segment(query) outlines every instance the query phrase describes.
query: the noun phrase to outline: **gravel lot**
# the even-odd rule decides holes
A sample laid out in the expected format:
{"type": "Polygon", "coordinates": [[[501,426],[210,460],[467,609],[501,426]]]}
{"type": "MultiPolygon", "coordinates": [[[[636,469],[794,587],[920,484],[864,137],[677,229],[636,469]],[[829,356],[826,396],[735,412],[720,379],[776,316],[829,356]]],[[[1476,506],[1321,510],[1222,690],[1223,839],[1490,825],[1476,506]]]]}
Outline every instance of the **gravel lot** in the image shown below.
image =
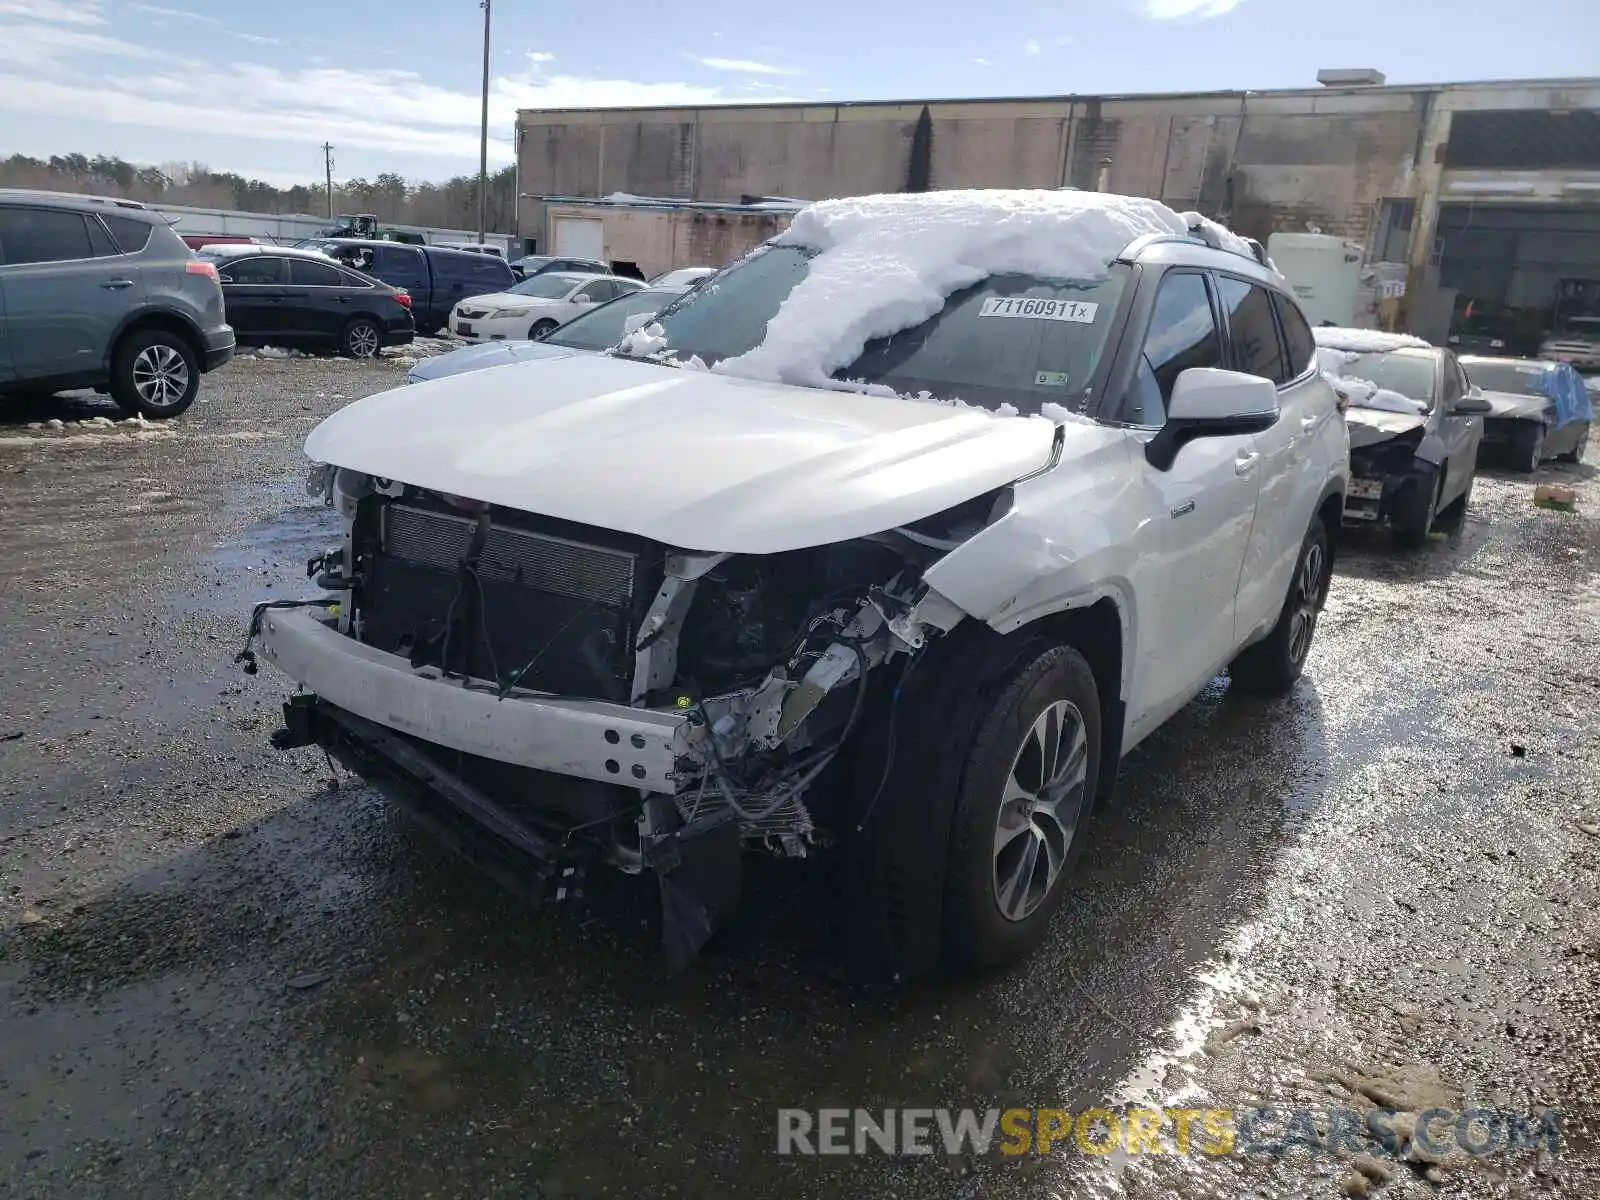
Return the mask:
{"type": "Polygon", "coordinates": [[[532,914],[458,867],[315,752],[269,749],[284,680],[232,666],[250,603],[303,590],[303,561],[332,540],[330,514],[305,498],[300,440],[329,411],[400,382],[400,363],[252,357],[209,377],[191,413],[166,427],[78,422],[117,413],[93,395],[5,410],[0,430],[0,611],[7,655],[0,696],[0,1191],[18,1197],[461,1196],[1265,1197],[1358,1194],[1348,1164],[1328,1155],[1096,1158],[1069,1150],[1017,1159],[782,1158],[774,1152],[778,1107],[1084,1106],[1129,1098],[1194,1106],[1344,1104],[1363,1081],[1404,1103],[1562,1110],[1562,1152],[1403,1166],[1365,1186],[1382,1196],[1600,1196],[1600,887],[1600,581],[1600,487],[1594,467],[1547,466],[1538,477],[1578,486],[1578,515],[1534,510],[1526,478],[1481,474],[1463,533],[1407,555],[1379,536],[1349,537],[1307,679],[1283,702],[1243,703],[1218,683],[1127,762],[1121,806],[1105,815],[1046,951],[1008,974],[864,994],[838,983],[784,877],[762,878],[747,935],[681,978],[663,979],[642,896],[619,884],[582,907],[532,914]]]}

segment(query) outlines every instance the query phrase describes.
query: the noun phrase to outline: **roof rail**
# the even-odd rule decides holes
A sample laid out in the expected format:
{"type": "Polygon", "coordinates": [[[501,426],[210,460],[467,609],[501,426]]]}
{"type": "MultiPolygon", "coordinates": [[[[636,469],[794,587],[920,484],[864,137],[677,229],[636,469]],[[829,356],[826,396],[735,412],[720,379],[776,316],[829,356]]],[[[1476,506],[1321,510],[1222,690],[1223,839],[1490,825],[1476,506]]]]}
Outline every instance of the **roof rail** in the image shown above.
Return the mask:
{"type": "Polygon", "coordinates": [[[78,202],[106,204],[125,208],[143,210],[147,209],[146,205],[138,201],[92,194],[43,189],[5,187],[0,189],[0,193],[13,198],[37,198],[66,200],[78,202]]]}

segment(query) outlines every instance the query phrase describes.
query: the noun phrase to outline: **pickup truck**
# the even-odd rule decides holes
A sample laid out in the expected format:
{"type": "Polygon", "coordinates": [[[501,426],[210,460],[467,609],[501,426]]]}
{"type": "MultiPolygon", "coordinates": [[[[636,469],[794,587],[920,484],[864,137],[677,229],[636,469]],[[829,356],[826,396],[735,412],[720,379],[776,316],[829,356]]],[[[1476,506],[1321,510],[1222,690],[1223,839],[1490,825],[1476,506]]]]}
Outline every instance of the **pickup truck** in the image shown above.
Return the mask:
{"type": "Polygon", "coordinates": [[[418,335],[433,336],[447,324],[451,310],[459,301],[470,296],[503,292],[516,283],[516,277],[502,256],[431,246],[415,246],[389,241],[340,238],[327,238],[301,243],[385,283],[404,289],[412,297],[412,313],[418,335]]]}
{"type": "Polygon", "coordinates": [[[285,704],[281,746],[319,745],[514,886],[557,897],[599,864],[654,880],[669,965],[686,964],[736,908],[747,855],[832,856],[851,959],[901,979],[945,961],[986,966],[1035,949],[1066,892],[1094,810],[1110,799],[1120,759],[1226,670],[1236,691],[1285,693],[1302,674],[1328,590],[1349,467],[1346,428],[1292,291],[1255,244],[1150,200],[1065,191],[974,191],[829,200],[606,353],[532,361],[405,386],[346,406],[310,434],[311,484],[344,518],[343,540],[311,563],[324,595],[257,606],[241,660],[254,669],[253,648],[304,690],[285,704]]]}

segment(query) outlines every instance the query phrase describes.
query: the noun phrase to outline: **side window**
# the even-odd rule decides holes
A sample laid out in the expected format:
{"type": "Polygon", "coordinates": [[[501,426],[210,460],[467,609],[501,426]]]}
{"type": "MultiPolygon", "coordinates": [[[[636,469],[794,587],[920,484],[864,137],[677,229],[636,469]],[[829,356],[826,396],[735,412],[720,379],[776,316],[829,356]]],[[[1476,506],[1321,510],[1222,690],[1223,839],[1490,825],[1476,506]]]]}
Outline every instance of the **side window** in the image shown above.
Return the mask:
{"type": "Polygon", "coordinates": [[[1176,379],[1187,368],[1222,366],[1221,341],[1205,278],[1197,273],[1173,272],[1162,279],[1143,347],[1127,418],[1133,424],[1159,426],[1165,422],[1167,405],[1176,379]]]}
{"type": "Polygon", "coordinates": [[[118,256],[121,252],[108,234],[104,226],[95,217],[85,217],[86,223],[93,255],[98,258],[118,256]]]}
{"type": "Polygon", "coordinates": [[[274,257],[241,258],[225,265],[222,272],[236,285],[282,285],[285,281],[285,260],[274,257]]]}
{"type": "Polygon", "coordinates": [[[122,253],[131,254],[143,251],[151,238],[154,228],[151,224],[119,215],[105,214],[101,218],[111,233],[122,253]]]}
{"type": "Polygon", "coordinates": [[[340,271],[332,265],[307,259],[291,259],[288,264],[290,281],[293,285],[308,286],[339,287],[343,285],[343,277],[340,271]]]}
{"type": "Polygon", "coordinates": [[[1280,294],[1275,294],[1273,299],[1280,321],[1286,347],[1286,368],[1290,378],[1296,378],[1310,367],[1315,359],[1316,348],[1314,337],[1304,316],[1295,302],[1280,294]]]}
{"type": "Polygon", "coordinates": [[[360,275],[340,271],[339,286],[351,288],[370,288],[374,285],[366,278],[360,275]]]}
{"type": "Polygon", "coordinates": [[[7,265],[90,259],[93,255],[86,222],[82,214],[70,211],[15,207],[0,209],[0,250],[7,265]]]}
{"type": "Polygon", "coordinates": [[[1235,365],[1239,371],[1271,380],[1276,384],[1287,383],[1294,373],[1286,371],[1284,356],[1273,314],[1270,296],[1266,289],[1232,277],[1220,276],[1219,289],[1224,309],[1228,315],[1229,332],[1235,365]]]}
{"type": "Polygon", "coordinates": [[[613,298],[614,292],[610,284],[605,281],[594,281],[579,289],[572,299],[587,298],[597,304],[613,298]]]}

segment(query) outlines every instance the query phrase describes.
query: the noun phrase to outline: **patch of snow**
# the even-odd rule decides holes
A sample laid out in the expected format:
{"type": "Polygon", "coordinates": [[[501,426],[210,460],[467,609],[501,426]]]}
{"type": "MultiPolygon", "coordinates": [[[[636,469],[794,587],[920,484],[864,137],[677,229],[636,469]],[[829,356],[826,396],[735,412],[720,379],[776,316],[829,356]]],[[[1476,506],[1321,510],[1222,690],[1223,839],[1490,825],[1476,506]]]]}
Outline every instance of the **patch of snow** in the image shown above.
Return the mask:
{"type": "Polygon", "coordinates": [[[236,351],[236,357],[270,359],[282,359],[305,358],[310,357],[309,353],[296,349],[268,345],[255,348],[247,348],[236,351]]]}
{"type": "Polygon", "coordinates": [[[1092,426],[1096,424],[1091,418],[1075,412],[1053,402],[1046,402],[1041,405],[1040,412],[1041,416],[1057,424],[1083,424],[1092,426]]]}
{"type": "Polygon", "coordinates": [[[1385,353],[1404,348],[1433,348],[1427,341],[1410,335],[1389,333],[1383,331],[1334,327],[1319,327],[1312,330],[1318,347],[1354,354],[1385,353]]]}
{"type": "Polygon", "coordinates": [[[1063,280],[1095,281],[1105,278],[1114,259],[1134,240],[1146,234],[1189,235],[1189,221],[1156,200],[1089,192],[997,189],[869,196],[825,201],[806,207],[776,242],[818,249],[805,278],[793,289],[770,322],[762,344],[743,355],[716,364],[715,371],[763,380],[818,386],[858,356],[869,341],[913,327],[939,312],[950,294],[994,274],[1021,273],[1063,280]]]}
{"type": "Polygon", "coordinates": [[[651,322],[634,331],[623,338],[617,347],[618,352],[629,357],[647,358],[665,351],[668,345],[662,326],[656,322],[651,322]]]}
{"type": "Polygon", "coordinates": [[[1414,416],[1428,412],[1427,406],[1400,393],[1380,387],[1373,382],[1352,377],[1345,377],[1324,370],[1325,375],[1334,386],[1345,395],[1352,407],[1392,412],[1410,416],[1414,416]]]}
{"type": "Polygon", "coordinates": [[[1008,417],[1014,417],[1020,415],[1019,411],[1013,404],[1002,402],[995,411],[997,416],[1008,417]]]}

